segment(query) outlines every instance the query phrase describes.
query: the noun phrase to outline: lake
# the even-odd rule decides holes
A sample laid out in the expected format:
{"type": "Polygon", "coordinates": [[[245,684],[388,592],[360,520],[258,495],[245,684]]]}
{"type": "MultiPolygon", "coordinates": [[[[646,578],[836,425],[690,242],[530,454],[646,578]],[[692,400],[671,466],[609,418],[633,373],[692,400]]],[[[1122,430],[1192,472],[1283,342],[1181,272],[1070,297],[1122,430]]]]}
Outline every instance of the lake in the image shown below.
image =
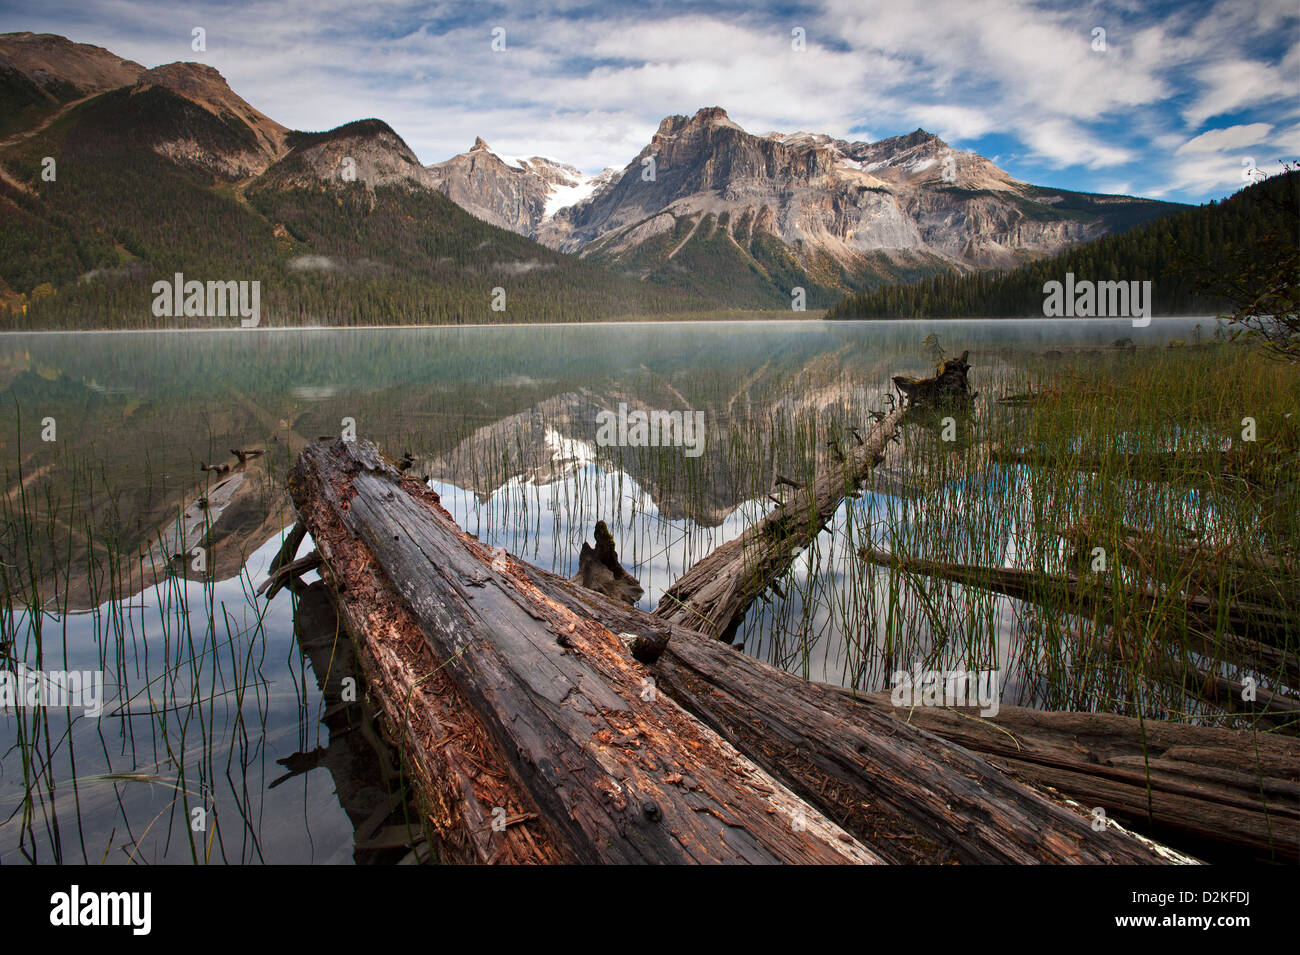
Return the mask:
{"type": "MultiPolygon", "coordinates": [[[[1092,709],[1117,698],[1102,669],[1080,673],[1070,650],[1042,635],[1065,625],[1006,596],[898,575],[858,559],[859,546],[994,566],[1050,566],[1066,559],[1049,540],[1058,509],[1100,493],[1089,483],[1043,485],[1023,468],[987,463],[986,449],[1026,432],[1021,409],[997,402],[1083,367],[1103,371],[1213,338],[1215,320],[1155,318],[1147,328],[1106,320],[693,323],[136,333],[13,334],[0,336],[0,449],[6,492],[0,552],[6,597],[0,642],[8,672],[87,671],[103,675],[102,713],[72,707],[14,708],[0,715],[0,861],[353,863],[403,858],[401,777],[363,708],[346,694],[352,657],[318,596],[255,595],[293,517],[283,480],[305,442],[354,430],[427,479],[466,530],[546,569],[569,576],[598,519],[610,525],[624,566],[642,582],[646,611],[689,565],[767,511],[778,479],[801,483],[893,401],[892,375],[930,375],[937,355],[970,352],[972,386],[980,392],[968,419],[919,423],[906,430],[861,496],[850,501],[735,635],[746,651],[806,677],[874,691],[889,687],[892,673],[922,665],[999,671],[1003,703],[1092,709]],[[637,412],[700,422],[699,432],[674,431],[657,446],[636,440],[637,412]],[[264,450],[237,467],[234,451],[264,450]]],[[[1199,496],[1133,498],[1124,513],[1139,522],[1144,508],[1204,524],[1216,519],[1199,496]]],[[[1154,716],[1196,705],[1145,689],[1126,702],[1154,716]]]]}

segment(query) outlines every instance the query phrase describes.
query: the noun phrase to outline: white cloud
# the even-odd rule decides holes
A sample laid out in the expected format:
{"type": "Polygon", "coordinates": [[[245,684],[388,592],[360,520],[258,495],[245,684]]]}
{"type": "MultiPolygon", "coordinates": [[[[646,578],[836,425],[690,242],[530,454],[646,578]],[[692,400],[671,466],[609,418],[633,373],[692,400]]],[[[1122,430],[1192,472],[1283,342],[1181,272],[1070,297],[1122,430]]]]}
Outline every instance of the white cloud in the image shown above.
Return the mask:
{"type": "Polygon", "coordinates": [[[0,11],[0,29],[48,30],[100,45],[150,66],[179,59],[200,59],[218,68],[247,101],[290,128],[323,129],[370,115],[385,119],[427,163],[467,150],[478,135],[506,154],[551,156],[591,172],[626,164],[649,139],[663,116],[720,104],[746,130],[823,132],[846,139],[867,128],[889,136],[923,125],[964,149],[983,136],[1005,137],[993,150],[1015,157],[1014,175],[1057,169],[1076,188],[1102,188],[1092,169],[1136,190],[1198,196],[1197,189],[1221,192],[1232,169],[1199,158],[1248,147],[1270,157],[1300,152],[1300,42],[1277,53],[1279,37],[1295,36],[1298,19],[1294,0],[1218,0],[1153,12],[1139,2],[1014,0],[827,0],[794,14],[776,14],[757,5],[685,13],[668,5],[581,4],[572,0],[538,0],[485,7],[440,2],[357,0],[269,0],[234,10],[217,0],[201,0],[177,8],[161,0],[47,0],[38,8],[0,11]],[[190,29],[199,24],[208,30],[208,52],[190,50],[190,29]],[[491,51],[491,27],[507,28],[507,52],[491,51]],[[807,29],[807,51],[790,48],[792,26],[807,29]],[[1107,50],[1091,48],[1095,27],[1106,29],[1107,50]],[[1235,126],[1207,130],[1204,123],[1227,114],[1235,126]]]}
{"type": "Polygon", "coordinates": [[[1216,152],[1227,150],[1235,150],[1265,142],[1273,128],[1270,124],[1262,123],[1239,125],[1208,131],[1185,142],[1176,150],[1177,154],[1216,152]]]}
{"type": "MultiPolygon", "coordinates": [[[[1203,156],[1175,163],[1169,171],[1166,187],[1150,190],[1151,194],[1158,197],[1167,193],[1190,192],[1194,194],[1214,193],[1223,194],[1234,192],[1256,181],[1255,176],[1248,171],[1237,157],[1207,154],[1203,156]]],[[[1266,172],[1270,171],[1261,164],[1260,168],[1266,172]]]]}
{"type": "Polygon", "coordinates": [[[1198,126],[1213,117],[1230,113],[1244,107],[1288,97],[1294,100],[1297,93],[1294,77],[1282,67],[1245,59],[1233,59],[1211,63],[1199,71],[1197,79],[1205,89],[1194,103],[1182,112],[1188,123],[1198,126]]]}

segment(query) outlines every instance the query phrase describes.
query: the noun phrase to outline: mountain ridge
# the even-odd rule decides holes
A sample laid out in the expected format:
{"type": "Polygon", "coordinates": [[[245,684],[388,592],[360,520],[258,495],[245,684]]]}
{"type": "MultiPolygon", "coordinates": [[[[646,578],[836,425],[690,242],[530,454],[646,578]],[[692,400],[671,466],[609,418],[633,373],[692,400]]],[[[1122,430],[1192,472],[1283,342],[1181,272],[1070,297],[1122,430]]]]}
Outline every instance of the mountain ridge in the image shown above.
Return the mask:
{"type": "MultiPolygon", "coordinates": [[[[843,294],[911,276],[1009,267],[1182,207],[1149,199],[1058,191],[1018,180],[979,154],[957,150],[924,129],[872,142],[852,142],[813,132],[749,134],[718,105],[664,118],[649,141],[622,170],[617,170],[582,199],[538,220],[499,215],[488,200],[496,191],[489,171],[479,171],[471,211],[561,250],[575,252],[650,283],[691,285],[704,292],[713,272],[734,271],[751,305],[788,306],[793,288],[805,287],[811,304],[829,304],[843,294]]],[[[455,198],[461,155],[443,163],[445,192],[455,198]]]]}
{"type": "Polygon", "coordinates": [[[100,48],[49,35],[0,34],[0,94],[23,106],[8,139],[0,140],[0,224],[8,257],[0,269],[0,297],[26,301],[38,285],[105,284],[193,254],[216,268],[251,262],[292,270],[295,283],[312,270],[354,275],[405,275],[404,295],[435,273],[459,292],[494,270],[497,283],[536,284],[540,272],[580,276],[581,315],[626,314],[624,308],[789,308],[797,300],[814,309],[832,304],[845,294],[946,272],[1008,267],[1178,207],[1147,200],[1053,190],[1018,181],[980,155],[956,150],[924,129],[870,143],[856,143],[813,132],[749,134],[718,105],[662,119],[650,140],[626,166],[591,176],[555,159],[504,157],[479,136],[468,152],[425,166],[396,131],[380,119],[357,120],[322,132],[291,131],[236,95],[219,71],[203,63],[175,62],[147,69],[100,48]],[[248,250],[226,235],[176,231],[193,218],[185,202],[246,235],[248,250]],[[432,234],[440,228],[500,251],[475,261],[432,234]],[[48,155],[79,172],[57,188],[41,180],[39,164],[48,155]],[[474,221],[504,230],[519,239],[488,238],[474,221]],[[357,245],[366,234],[389,259],[357,245]],[[444,260],[455,275],[437,273],[444,260]]]}

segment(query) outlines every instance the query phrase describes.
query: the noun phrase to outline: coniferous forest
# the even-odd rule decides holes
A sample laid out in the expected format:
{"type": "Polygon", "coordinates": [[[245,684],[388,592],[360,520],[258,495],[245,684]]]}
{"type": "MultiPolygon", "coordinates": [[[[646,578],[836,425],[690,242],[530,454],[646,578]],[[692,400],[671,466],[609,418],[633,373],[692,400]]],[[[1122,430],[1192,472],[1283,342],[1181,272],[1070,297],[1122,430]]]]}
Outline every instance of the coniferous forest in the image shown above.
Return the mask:
{"type": "Polygon", "coordinates": [[[0,183],[0,329],[191,327],[226,324],[222,319],[158,319],[151,310],[151,283],[181,273],[189,280],[260,280],[264,325],[316,325],[581,321],[717,307],[694,294],[628,278],[481,221],[436,192],[395,184],[370,187],[360,182],[251,188],[211,169],[160,155],[150,146],[159,139],[186,139],[220,150],[237,148],[247,128],[222,122],[169,90],[154,87],[142,93],[119,89],[73,108],[40,133],[6,153],[16,181],[0,183]],[[41,179],[46,156],[55,159],[56,180],[41,179]],[[505,290],[503,310],[492,309],[496,288],[505,290]]]}
{"type": "Polygon", "coordinates": [[[827,318],[1043,317],[1044,284],[1073,273],[1079,281],[1152,281],[1153,314],[1182,315],[1218,313],[1229,305],[1206,279],[1225,268],[1235,255],[1274,238],[1295,247],[1300,242],[1289,207],[1295,209],[1300,183],[1300,173],[1292,170],[1247,187],[1229,198],[1144,223],[1125,232],[1109,235],[1012,270],[965,274],[952,271],[914,283],[883,286],[864,293],[848,296],[827,312],[827,318]]]}

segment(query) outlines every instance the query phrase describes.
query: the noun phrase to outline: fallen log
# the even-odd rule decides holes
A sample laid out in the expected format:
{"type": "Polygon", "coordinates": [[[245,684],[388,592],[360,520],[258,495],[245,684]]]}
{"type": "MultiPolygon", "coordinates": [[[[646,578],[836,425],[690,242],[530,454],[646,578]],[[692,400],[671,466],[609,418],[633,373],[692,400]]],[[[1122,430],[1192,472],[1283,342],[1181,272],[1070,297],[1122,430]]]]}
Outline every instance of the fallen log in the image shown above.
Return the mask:
{"type": "MultiPolygon", "coordinates": [[[[933,576],[1043,605],[1104,623],[1113,618],[1117,603],[1113,591],[1100,587],[1097,581],[1054,575],[1018,568],[997,568],[900,556],[864,546],[857,551],[860,559],[910,573],[933,576]]],[[[1212,616],[1189,600],[1185,605],[1169,595],[1155,595],[1126,588],[1126,599],[1137,612],[1156,622],[1155,635],[1168,645],[1177,645],[1181,631],[1199,643],[1195,650],[1215,659],[1226,659],[1264,675],[1293,675],[1299,667],[1293,653],[1233,634],[1216,635],[1212,616]],[[1171,606],[1182,612],[1175,620],[1169,620],[1171,606]]],[[[1169,683],[1193,689],[1210,702],[1293,721],[1300,712],[1300,700],[1257,686],[1254,700],[1241,699],[1243,685],[1164,654],[1155,657],[1151,673],[1169,683]]],[[[1124,640],[1107,641],[1106,646],[1112,656],[1123,660],[1131,653],[1124,640]]]]}
{"type": "Polygon", "coordinates": [[[359,640],[370,693],[387,717],[425,792],[423,801],[441,854],[458,861],[873,863],[882,859],[670,700],[644,690],[647,671],[612,632],[551,600],[497,553],[461,531],[425,485],[398,472],[370,443],[336,441],[306,447],[288,481],[294,502],[322,557],[322,574],[336,594],[342,620],[359,640]]]}
{"type": "Polygon", "coordinates": [[[798,495],[791,501],[778,501],[778,507],[736,538],[720,546],[691,567],[663,594],[654,615],[731,642],[750,605],[787,572],[796,557],[827,525],[847,495],[854,494],[876,464],[884,460],[884,451],[911,410],[929,411],[970,402],[968,350],[959,357],[947,359],[938,375],[924,380],[896,375],[892,380],[908,400],[888,413],[873,412],[874,428],[866,440],[854,432],[857,444],[847,452],[837,446],[836,465],[821,470],[811,488],[779,475],[777,484],[791,486],[798,495]]]}
{"type": "Polygon", "coordinates": [[[1032,789],[1017,784],[973,754],[884,714],[858,704],[836,687],[810,682],[731,649],[712,637],[610,601],[536,567],[517,561],[516,566],[544,593],[578,613],[628,637],[666,626],[671,634],[654,670],[656,686],[892,863],[956,862],[1002,864],[1047,863],[1143,864],[1189,860],[1162,847],[1153,847],[1114,827],[1094,832],[1088,818],[1032,789]]]}
{"type": "Polygon", "coordinates": [[[1094,833],[1085,817],[1001,776],[977,758],[882,717],[878,725],[834,730],[847,705],[838,695],[735,653],[711,638],[671,625],[485,547],[461,532],[424,485],[393,470],[369,444],[308,447],[291,476],[291,494],[324,559],[322,570],[347,629],[357,638],[369,695],[386,717],[418,784],[442,858],[458,861],[622,861],[628,857],[681,861],[742,857],[749,861],[877,861],[883,858],[980,861],[1147,862],[1184,858],[1114,828],[1094,833]],[[657,637],[658,664],[652,669],[633,661],[626,644],[657,637]],[[688,684],[718,660],[728,675],[721,683],[691,690],[688,684]],[[710,718],[695,720],[658,688],[669,687],[710,718]],[[466,821],[500,818],[522,820],[497,834],[466,821]],[[703,662],[683,667],[691,648],[673,647],[683,634],[703,662]],[[889,850],[875,851],[849,833],[875,835],[889,850]],[[818,810],[825,805],[846,817],[843,829],[818,810]],[[724,739],[752,742],[747,759],[724,739]],[[669,816],[677,821],[671,839],[661,837],[669,816]],[[613,628],[628,619],[637,630],[613,628]]]}
{"type": "MultiPolygon", "coordinates": [[[[893,707],[889,693],[863,694],[838,686],[808,682],[727,648],[697,632],[669,623],[666,647],[656,672],[660,687],[742,749],[767,751],[769,768],[865,842],[874,842],[892,862],[931,862],[948,855],[963,861],[1015,861],[1024,832],[956,827],[965,834],[962,842],[950,846],[952,815],[968,808],[931,764],[943,751],[928,740],[912,751],[894,730],[865,716],[864,707],[887,714],[993,760],[993,765],[1030,784],[1051,787],[1091,808],[1098,807],[1127,825],[1140,827],[1184,848],[1203,849],[1225,859],[1260,858],[1293,859],[1300,848],[1300,810],[1296,797],[1300,773],[1300,744],[1292,737],[1094,713],[1052,712],[1002,705],[995,721],[963,708],[893,707]],[[898,786],[881,767],[901,766],[926,778],[927,786],[918,791],[898,786]],[[815,725],[817,712],[836,717],[834,736],[800,734],[798,725],[815,725]],[[927,827],[927,819],[946,818],[937,830],[927,827]],[[854,702],[847,708],[832,699],[838,695],[854,702]]],[[[664,625],[633,608],[616,608],[536,567],[519,565],[550,594],[619,633],[642,633],[664,625]]],[[[1064,861],[1030,845],[1039,861],[1064,861]]]]}
{"type": "Polygon", "coordinates": [[[1086,517],[1060,535],[1073,545],[1081,563],[1097,545],[1123,556],[1128,565],[1151,578],[1156,567],[1171,567],[1190,597],[1205,601],[1216,598],[1247,608],[1253,605],[1281,611],[1292,621],[1292,632],[1300,634],[1300,565],[1289,555],[1249,555],[1232,545],[1214,545],[1201,541],[1178,543],[1144,530],[1128,527],[1119,528],[1117,533],[1107,533],[1086,517]]]}
{"type": "Polygon", "coordinates": [[[1053,787],[1089,807],[1100,806],[1109,814],[1193,852],[1241,862],[1243,855],[1280,861],[1300,860],[1300,740],[1277,735],[1136,718],[1113,714],[1045,711],[1002,704],[995,719],[980,718],[975,709],[962,707],[895,707],[888,692],[857,694],[843,688],[835,688],[860,706],[891,715],[979,754],[1026,782],[1053,787]]]}
{"type": "Polygon", "coordinates": [[[843,462],[820,472],[809,489],[786,479],[796,494],[741,534],[698,561],[665,592],[654,612],[657,617],[730,642],[751,603],[789,569],[798,553],[810,543],[834,515],[847,494],[857,488],[873,467],[884,458],[884,449],[906,413],[904,408],[896,408],[876,424],[864,443],[849,450],[843,462]]]}
{"type": "Polygon", "coordinates": [[[1112,455],[1088,452],[1065,456],[1059,453],[1030,450],[992,449],[989,458],[990,462],[1035,467],[1057,467],[1066,461],[1073,470],[1094,472],[1108,470],[1117,465],[1132,480],[1175,481],[1192,486],[1203,486],[1228,477],[1256,484],[1267,483],[1271,469],[1284,460],[1268,452],[1244,452],[1233,450],[1218,452],[1118,452],[1112,455]]]}

